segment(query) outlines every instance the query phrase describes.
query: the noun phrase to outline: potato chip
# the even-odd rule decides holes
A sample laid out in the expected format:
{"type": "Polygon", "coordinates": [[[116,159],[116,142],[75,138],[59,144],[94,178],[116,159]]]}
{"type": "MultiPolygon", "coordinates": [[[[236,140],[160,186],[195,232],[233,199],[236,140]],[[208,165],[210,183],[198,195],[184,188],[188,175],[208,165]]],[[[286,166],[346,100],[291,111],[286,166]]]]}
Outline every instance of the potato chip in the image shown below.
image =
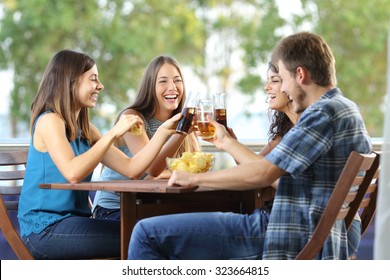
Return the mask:
{"type": "Polygon", "coordinates": [[[201,173],[209,171],[213,167],[214,161],[213,155],[209,153],[199,152],[189,153],[191,152],[184,152],[180,158],[167,158],[167,166],[171,171],[176,170],[184,171],[194,173],[201,173]]]}
{"type": "Polygon", "coordinates": [[[136,124],[132,126],[130,130],[130,133],[135,136],[140,136],[142,133],[142,125],[136,124]]]}

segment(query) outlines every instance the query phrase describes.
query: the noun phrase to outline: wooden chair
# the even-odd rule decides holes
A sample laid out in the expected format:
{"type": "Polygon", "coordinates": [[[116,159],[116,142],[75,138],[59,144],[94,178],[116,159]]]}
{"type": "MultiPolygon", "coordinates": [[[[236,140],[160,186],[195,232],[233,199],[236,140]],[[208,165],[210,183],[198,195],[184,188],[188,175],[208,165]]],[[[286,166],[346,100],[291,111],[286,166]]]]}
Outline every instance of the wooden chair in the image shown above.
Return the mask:
{"type": "MultiPolygon", "coordinates": [[[[25,165],[27,161],[28,150],[27,150],[9,151],[0,151],[0,227],[6,240],[10,245],[16,255],[20,259],[29,260],[33,260],[34,258],[22,240],[18,231],[12,222],[9,211],[18,211],[18,201],[22,186],[22,182],[24,178],[25,169],[25,165]]],[[[118,257],[106,258],[104,259],[119,259],[119,255],[118,257]]]]}
{"type": "Polygon", "coordinates": [[[22,150],[18,151],[0,151],[0,167],[1,165],[0,174],[0,227],[5,238],[19,259],[34,259],[32,255],[23,242],[18,231],[17,231],[12,222],[9,211],[17,211],[18,207],[18,201],[22,185],[22,181],[24,177],[24,169],[27,159],[28,150],[22,150]],[[16,196],[16,200],[12,200],[13,197],[15,199],[16,196]]]}
{"type": "MultiPolygon", "coordinates": [[[[368,187],[366,194],[361,193],[357,195],[356,202],[350,204],[351,210],[345,219],[347,228],[349,229],[352,223],[353,219],[352,213],[357,210],[360,216],[361,220],[361,236],[362,238],[369,227],[372,221],[376,211],[376,205],[378,190],[379,181],[378,180],[379,176],[380,164],[380,156],[381,152],[375,152],[377,155],[377,157],[373,164],[372,169],[371,167],[373,173],[375,170],[375,173],[372,180],[368,187]],[[355,203],[358,201],[361,201],[360,204],[355,203]]],[[[356,253],[349,257],[352,261],[357,259],[356,253]]]]}
{"type": "Polygon", "coordinates": [[[377,156],[371,168],[368,172],[375,173],[373,174],[368,174],[368,177],[372,176],[372,180],[370,182],[366,182],[367,186],[367,191],[365,192],[362,191],[357,194],[355,199],[350,205],[351,210],[350,211],[345,219],[347,229],[349,229],[352,223],[354,217],[352,212],[359,212],[361,220],[362,226],[361,235],[363,236],[371,223],[373,219],[374,215],[376,211],[376,205],[378,189],[378,182],[380,166],[380,152],[375,152],[377,156]]]}
{"type": "Polygon", "coordinates": [[[319,253],[333,226],[337,219],[344,219],[348,229],[351,224],[353,218],[357,212],[358,208],[367,192],[372,193],[373,188],[371,188],[374,177],[376,179],[378,175],[379,158],[376,153],[368,154],[360,154],[356,152],[352,152],[349,157],[340,175],[332,194],[329,199],[328,203],[317,225],[311,238],[295,259],[313,259],[319,253]],[[359,186],[358,190],[354,190],[354,186],[359,186]],[[362,172],[366,173],[363,177],[362,172]]]}

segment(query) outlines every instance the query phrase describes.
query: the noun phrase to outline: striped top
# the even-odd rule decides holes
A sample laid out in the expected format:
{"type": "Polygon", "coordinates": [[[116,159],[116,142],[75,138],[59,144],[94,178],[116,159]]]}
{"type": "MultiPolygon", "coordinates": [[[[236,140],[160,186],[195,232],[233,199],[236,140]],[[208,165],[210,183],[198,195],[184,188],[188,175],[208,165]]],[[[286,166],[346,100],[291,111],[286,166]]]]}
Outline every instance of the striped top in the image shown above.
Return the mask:
{"type": "MultiPolygon", "coordinates": [[[[120,194],[115,192],[105,191],[97,191],[94,199],[92,211],[94,211],[95,207],[98,205],[105,208],[110,209],[120,209],[120,194]]],[[[146,129],[146,133],[149,139],[151,139],[157,130],[159,126],[163,124],[163,122],[158,120],[154,117],[147,120],[142,116],[142,118],[145,124],[146,129]]],[[[117,180],[131,180],[126,177],[107,167],[104,167],[100,180],[102,181],[117,180]]],[[[128,156],[131,157],[133,156],[127,146],[121,146],[117,147],[128,156]]],[[[139,179],[142,179],[147,175],[145,174],[139,179]]]]}

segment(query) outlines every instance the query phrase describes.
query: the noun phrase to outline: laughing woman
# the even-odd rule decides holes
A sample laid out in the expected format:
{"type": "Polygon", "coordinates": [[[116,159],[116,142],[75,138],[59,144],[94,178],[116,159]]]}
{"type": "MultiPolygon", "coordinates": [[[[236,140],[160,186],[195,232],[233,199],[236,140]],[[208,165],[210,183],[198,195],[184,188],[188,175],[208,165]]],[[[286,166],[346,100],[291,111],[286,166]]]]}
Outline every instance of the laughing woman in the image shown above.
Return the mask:
{"type": "Polygon", "coordinates": [[[112,144],[136,126],[143,126],[143,120],[135,115],[123,115],[112,129],[103,136],[89,121],[88,112],[89,108],[94,108],[103,86],[99,79],[98,70],[94,60],[85,54],[68,50],[62,50],[53,56],[46,68],[36,96],[32,103],[30,125],[31,138],[24,182],[21,193],[18,216],[22,239],[36,259],[83,259],[117,257],[120,255],[120,223],[115,221],[91,219],[91,213],[88,203],[88,192],[76,190],[52,190],[39,188],[39,184],[50,183],[74,183],[91,180],[92,173],[98,164],[102,163],[126,177],[133,178],[141,176],[152,162],[161,149],[168,137],[172,134],[180,115],[174,116],[159,127],[154,137],[137,157],[129,158],[112,144]]]}
{"type": "MultiPolygon", "coordinates": [[[[126,108],[119,114],[118,119],[123,116],[128,116],[139,117],[144,121],[146,129],[142,131],[141,135],[133,135],[129,133],[118,139],[115,144],[121,150],[128,156],[132,157],[139,154],[156,135],[157,129],[167,120],[181,111],[186,97],[186,93],[181,69],[178,63],[172,56],[157,56],[151,61],[146,70],[143,77],[139,88],[137,97],[134,104],[126,108]]],[[[200,147],[196,135],[192,132],[187,135],[179,134],[172,135],[141,178],[165,178],[169,177],[170,173],[166,168],[166,157],[171,157],[175,155],[179,155],[185,151],[190,152],[199,151],[200,147]]],[[[120,219],[120,198],[119,193],[104,191],[98,191],[95,196],[93,210],[95,218],[118,220],[120,219]]],[[[109,168],[105,166],[102,173],[101,179],[105,181],[108,180],[122,180],[126,178],[109,168]]]]}

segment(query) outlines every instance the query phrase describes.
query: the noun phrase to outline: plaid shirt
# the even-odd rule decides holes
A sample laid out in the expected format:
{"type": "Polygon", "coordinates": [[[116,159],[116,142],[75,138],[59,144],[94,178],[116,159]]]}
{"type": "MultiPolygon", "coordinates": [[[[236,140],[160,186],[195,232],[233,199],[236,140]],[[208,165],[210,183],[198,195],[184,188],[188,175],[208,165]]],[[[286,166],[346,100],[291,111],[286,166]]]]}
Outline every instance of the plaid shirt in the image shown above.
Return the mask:
{"type": "MultiPolygon", "coordinates": [[[[320,99],[305,110],[296,125],[284,136],[282,140],[272,152],[265,158],[287,172],[280,178],[266,234],[263,255],[263,259],[294,259],[311,237],[349,155],[353,151],[364,153],[371,153],[371,143],[362,118],[356,105],[342,95],[338,88],[334,88],[323,95],[320,99]]],[[[344,222],[339,221],[333,227],[330,235],[327,239],[317,259],[344,259],[348,258],[346,230],[344,222]]]]}

